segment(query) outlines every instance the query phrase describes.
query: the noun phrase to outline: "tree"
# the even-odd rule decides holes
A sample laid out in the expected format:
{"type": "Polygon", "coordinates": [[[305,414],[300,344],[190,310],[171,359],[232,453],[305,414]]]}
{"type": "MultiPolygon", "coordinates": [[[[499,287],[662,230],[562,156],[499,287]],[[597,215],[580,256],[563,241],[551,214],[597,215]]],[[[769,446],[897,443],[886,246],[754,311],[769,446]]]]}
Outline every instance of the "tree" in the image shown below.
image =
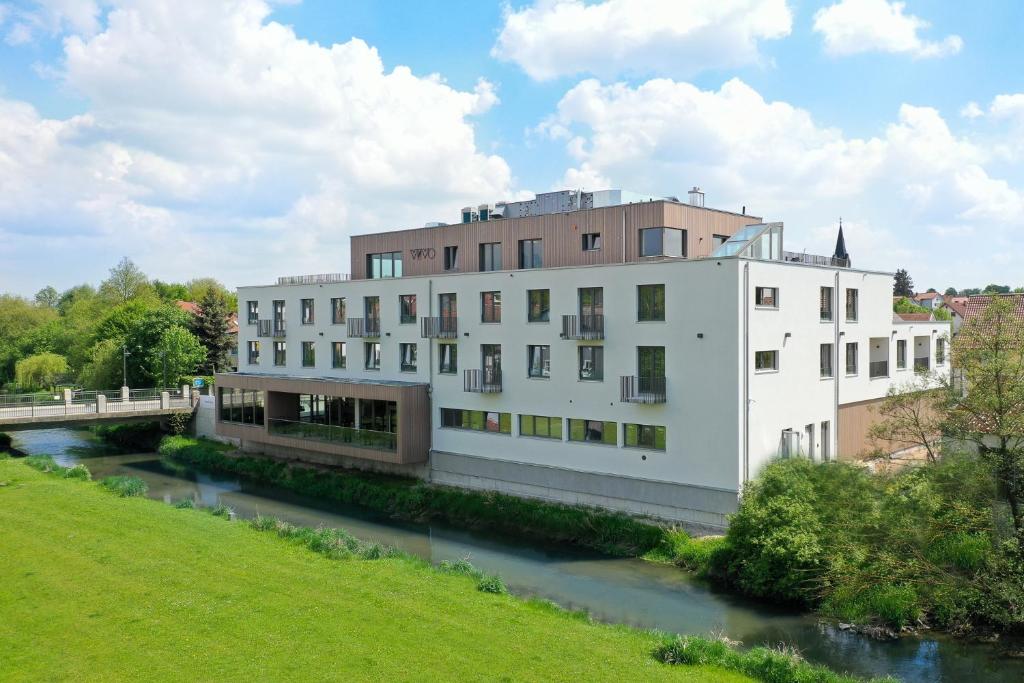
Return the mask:
{"type": "Polygon", "coordinates": [[[183,300],[191,300],[188,288],[186,285],[179,283],[166,283],[159,280],[153,280],[152,285],[158,297],[165,303],[173,303],[183,300]]]}
{"type": "Polygon", "coordinates": [[[932,311],[933,315],[936,320],[945,321],[952,321],[952,314],[949,309],[943,306],[937,308],[932,311]]]}
{"type": "Polygon", "coordinates": [[[905,269],[898,269],[895,274],[893,292],[895,296],[903,296],[908,297],[914,295],[913,284],[913,280],[905,269]]]}
{"type": "Polygon", "coordinates": [[[198,366],[205,360],[207,353],[197,337],[181,325],[173,325],[163,332],[158,346],[150,350],[148,359],[150,375],[161,378],[161,387],[168,382],[178,382],[182,377],[194,374],[198,366]]]}
{"type": "Polygon", "coordinates": [[[88,358],[79,375],[79,382],[88,389],[113,389],[121,386],[122,380],[122,346],[120,341],[115,339],[105,339],[96,343],[89,349],[88,358]]]}
{"type": "Polygon", "coordinates": [[[200,311],[193,321],[192,330],[206,349],[207,355],[200,369],[206,374],[227,370],[230,365],[230,354],[234,342],[228,331],[228,318],[229,312],[225,298],[221,292],[210,289],[199,303],[200,311]]]}
{"type": "Polygon", "coordinates": [[[884,441],[891,445],[898,445],[904,448],[919,447],[925,450],[928,460],[933,463],[937,461],[937,443],[941,435],[943,407],[946,398],[941,391],[935,388],[937,383],[934,375],[925,372],[898,386],[892,386],[877,409],[880,420],[870,428],[869,435],[874,442],[884,441]]]}
{"type": "Polygon", "coordinates": [[[101,283],[100,292],[107,298],[117,303],[125,303],[141,295],[149,289],[148,279],[142,271],[127,257],[123,257],[119,263],[109,271],[109,277],[101,283]]]}
{"type": "Polygon", "coordinates": [[[56,289],[51,286],[47,286],[35,294],[35,301],[37,305],[49,308],[56,308],[59,302],[60,296],[56,289]]]}
{"type": "Polygon", "coordinates": [[[20,387],[28,389],[48,388],[67,375],[69,369],[66,359],[62,356],[52,353],[42,353],[19,360],[16,364],[16,382],[20,387]]]}
{"type": "Polygon", "coordinates": [[[188,300],[199,303],[204,300],[212,290],[224,298],[229,311],[237,311],[237,295],[232,292],[216,279],[207,277],[190,280],[187,284],[188,292],[188,300]]]}
{"type": "Polygon", "coordinates": [[[14,379],[16,361],[34,353],[40,341],[39,334],[40,330],[57,319],[57,313],[52,309],[41,307],[21,297],[9,295],[0,295],[0,384],[14,379]]]}
{"type": "Polygon", "coordinates": [[[957,296],[957,289],[953,287],[949,287],[945,290],[944,295],[948,297],[951,296],[957,296]]]}
{"type": "Polygon", "coordinates": [[[928,293],[937,293],[937,290],[934,288],[929,288],[925,291],[928,293]]]}
{"type": "Polygon", "coordinates": [[[1017,297],[994,297],[981,313],[964,323],[953,349],[953,365],[962,375],[966,392],[947,391],[948,402],[945,408],[944,430],[951,437],[974,446],[991,467],[999,489],[1009,505],[1016,537],[1018,551],[1024,554],[1024,325],[1021,325],[1017,297]]]}
{"type": "Polygon", "coordinates": [[[930,313],[929,309],[925,308],[914,303],[909,299],[905,297],[894,300],[893,305],[893,311],[897,313],[930,313]]]}
{"type": "Polygon", "coordinates": [[[981,293],[984,294],[1006,294],[1011,292],[1010,286],[1006,285],[989,284],[981,293]]]}
{"type": "Polygon", "coordinates": [[[980,294],[981,290],[978,288],[967,288],[961,291],[961,296],[971,296],[980,294]]]}

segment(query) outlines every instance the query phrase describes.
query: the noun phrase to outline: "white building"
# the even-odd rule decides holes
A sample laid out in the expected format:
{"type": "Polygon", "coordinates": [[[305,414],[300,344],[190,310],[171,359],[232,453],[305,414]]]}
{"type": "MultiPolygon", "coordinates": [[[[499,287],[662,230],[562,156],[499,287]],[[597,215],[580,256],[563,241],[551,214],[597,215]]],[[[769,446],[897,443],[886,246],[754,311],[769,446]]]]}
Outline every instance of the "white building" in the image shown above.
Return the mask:
{"type": "Polygon", "coordinates": [[[857,457],[867,449],[872,406],[919,367],[947,371],[948,322],[895,323],[891,305],[892,274],[849,269],[842,260],[783,252],[783,225],[668,200],[655,201],[352,238],[352,281],[336,276],[282,279],[280,284],[240,288],[240,372],[219,376],[219,434],[240,439],[246,449],[284,457],[411,474],[441,483],[575,503],[591,504],[676,520],[723,527],[745,482],[773,457],[800,454],[820,460],[857,457]]]}

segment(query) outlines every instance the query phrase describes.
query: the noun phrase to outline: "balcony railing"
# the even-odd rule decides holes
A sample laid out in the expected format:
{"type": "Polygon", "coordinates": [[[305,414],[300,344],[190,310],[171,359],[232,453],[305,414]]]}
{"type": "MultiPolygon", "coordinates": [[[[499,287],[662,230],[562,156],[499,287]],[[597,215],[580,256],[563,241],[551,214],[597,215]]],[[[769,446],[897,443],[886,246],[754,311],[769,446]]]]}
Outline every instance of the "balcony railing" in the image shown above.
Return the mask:
{"type": "Polygon", "coordinates": [[[397,434],[389,432],[384,432],[332,425],[279,419],[269,419],[268,424],[269,433],[273,435],[331,443],[342,444],[378,450],[393,451],[397,450],[397,434]]]}
{"type": "Polygon", "coordinates": [[[468,392],[483,393],[500,393],[502,390],[502,382],[501,371],[498,369],[468,369],[464,371],[464,391],[468,392]]]}
{"type": "Polygon", "coordinates": [[[429,339],[433,338],[440,339],[451,339],[456,338],[458,334],[457,326],[458,321],[456,317],[446,316],[441,317],[425,317],[421,318],[421,337],[429,339]]]}
{"type": "Polygon", "coordinates": [[[563,315],[561,338],[575,340],[599,340],[604,339],[604,315],[563,315]]]}
{"type": "Polygon", "coordinates": [[[665,403],[667,398],[665,377],[653,377],[621,376],[620,381],[620,402],[625,402],[645,404],[652,404],[665,403]]]}
{"type": "Polygon", "coordinates": [[[284,320],[258,320],[257,337],[271,337],[280,338],[286,336],[286,325],[284,320]]]}
{"type": "Polygon", "coordinates": [[[782,261],[801,263],[820,266],[839,267],[849,267],[849,259],[837,258],[833,256],[817,255],[798,252],[782,251],[782,261]]]}
{"type": "Polygon", "coordinates": [[[348,326],[348,337],[371,338],[380,337],[380,318],[349,318],[347,322],[348,326]]]}
{"type": "Polygon", "coordinates": [[[874,378],[889,377],[889,365],[888,360],[882,360],[880,361],[871,361],[869,365],[869,377],[874,378]]]}
{"type": "Polygon", "coordinates": [[[343,282],[350,279],[349,274],[341,273],[328,273],[326,274],[318,274],[295,276],[283,276],[278,278],[278,285],[325,284],[343,282]]]}
{"type": "Polygon", "coordinates": [[[930,368],[930,359],[927,357],[915,357],[914,362],[914,368],[915,372],[928,372],[930,368]]]}

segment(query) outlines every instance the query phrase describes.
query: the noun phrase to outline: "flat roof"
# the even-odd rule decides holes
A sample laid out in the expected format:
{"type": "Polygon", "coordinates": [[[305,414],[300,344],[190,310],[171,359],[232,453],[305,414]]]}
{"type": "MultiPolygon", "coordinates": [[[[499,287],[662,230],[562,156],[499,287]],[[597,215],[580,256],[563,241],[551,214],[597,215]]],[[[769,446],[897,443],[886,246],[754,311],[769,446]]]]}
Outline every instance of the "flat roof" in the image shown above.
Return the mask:
{"type": "Polygon", "coordinates": [[[332,376],[311,376],[291,374],[261,373],[245,372],[239,371],[231,373],[218,373],[229,375],[233,377],[251,377],[263,379],[278,379],[312,381],[346,384],[371,385],[397,387],[413,387],[430,386],[425,382],[417,382],[381,379],[355,378],[347,378],[332,376]]]}

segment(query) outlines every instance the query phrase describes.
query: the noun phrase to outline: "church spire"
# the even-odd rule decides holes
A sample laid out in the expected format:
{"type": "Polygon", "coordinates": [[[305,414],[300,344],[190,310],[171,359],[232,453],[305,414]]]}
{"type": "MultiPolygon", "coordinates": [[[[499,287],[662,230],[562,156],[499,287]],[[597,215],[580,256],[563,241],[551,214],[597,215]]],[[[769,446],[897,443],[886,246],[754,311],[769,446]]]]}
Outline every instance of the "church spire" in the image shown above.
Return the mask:
{"type": "Polygon", "coordinates": [[[851,265],[850,258],[846,248],[842,225],[842,220],[840,216],[839,223],[839,227],[835,250],[833,257],[835,259],[840,259],[845,260],[847,268],[851,265]]]}

